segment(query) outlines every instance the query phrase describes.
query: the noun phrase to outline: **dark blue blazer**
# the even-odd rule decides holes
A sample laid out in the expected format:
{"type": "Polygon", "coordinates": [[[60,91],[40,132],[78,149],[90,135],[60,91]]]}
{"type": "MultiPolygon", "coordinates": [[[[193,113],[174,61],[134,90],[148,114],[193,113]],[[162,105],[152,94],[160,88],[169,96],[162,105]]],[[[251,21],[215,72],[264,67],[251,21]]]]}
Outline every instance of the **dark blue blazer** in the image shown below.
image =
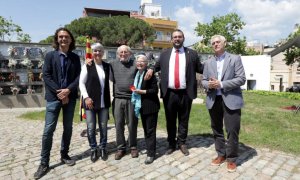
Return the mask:
{"type": "MultiPolygon", "coordinates": [[[[48,101],[53,101],[58,100],[57,94],[57,90],[61,89],[61,66],[60,55],[59,51],[52,51],[47,53],[45,59],[43,67],[43,78],[45,85],[45,99],[48,101]]],[[[67,65],[66,70],[67,68],[67,88],[70,89],[71,93],[69,95],[69,99],[76,99],[78,96],[78,90],[79,78],[81,69],[81,65],[79,56],[76,54],[72,52],[68,52],[67,55],[69,59],[67,65]]]]}

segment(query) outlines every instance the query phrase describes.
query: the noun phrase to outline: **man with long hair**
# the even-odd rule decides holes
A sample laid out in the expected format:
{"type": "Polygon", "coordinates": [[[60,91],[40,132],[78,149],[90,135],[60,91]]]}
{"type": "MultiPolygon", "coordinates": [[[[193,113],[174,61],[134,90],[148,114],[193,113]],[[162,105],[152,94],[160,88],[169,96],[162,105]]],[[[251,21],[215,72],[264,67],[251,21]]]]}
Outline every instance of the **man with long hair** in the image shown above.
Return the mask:
{"type": "Polygon", "coordinates": [[[53,134],[55,130],[61,109],[63,113],[63,131],[61,143],[61,148],[60,152],[61,156],[61,162],[67,165],[71,166],[75,164],[75,161],[70,158],[68,154],[72,133],[73,118],[76,102],[78,95],[78,89],[79,77],[81,69],[80,57],[71,51],[75,49],[75,39],[69,30],[65,28],[60,28],[55,31],[53,46],[55,50],[48,53],[45,58],[45,62],[43,68],[43,79],[45,83],[45,98],[47,102],[46,105],[45,126],[42,138],[41,163],[37,171],[34,175],[34,179],[39,179],[47,173],[49,169],[50,152],[52,147],[53,134]]]}

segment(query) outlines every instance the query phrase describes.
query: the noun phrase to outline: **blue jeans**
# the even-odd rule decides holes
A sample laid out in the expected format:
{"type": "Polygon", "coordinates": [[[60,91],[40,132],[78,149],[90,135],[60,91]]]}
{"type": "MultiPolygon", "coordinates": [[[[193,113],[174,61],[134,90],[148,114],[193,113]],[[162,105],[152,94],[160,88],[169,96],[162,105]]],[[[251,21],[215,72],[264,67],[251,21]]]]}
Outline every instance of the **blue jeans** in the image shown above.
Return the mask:
{"type": "Polygon", "coordinates": [[[63,112],[63,131],[61,143],[61,152],[60,152],[62,157],[68,154],[72,133],[72,129],[74,112],[76,103],[75,99],[72,100],[70,99],[69,103],[65,105],[62,105],[61,101],[50,101],[52,102],[47,101],[46,107],[45,124],[42,140],[41,163],[41,164],[48,165],[49,163],[50,155],[51,147],[52,149],[53,134],[56,128],[56,127],[61,108],[63,112]]]}
{"type": "Polygon", "coordinates": [[[91,149],[95,149],[97,146],[96,135],[95,130],[96,132],[96,116],[98,116],[98,122],[100,133],[100,139],[99,146],[101,149],[105,149],[106,148],[107,140],[107,125],[109,114],[109,109],[107,108],[101,108],[101,109],[96,111],[92,110],[86,110],[86,114],[87,130],[88,139],[91,149]]]}

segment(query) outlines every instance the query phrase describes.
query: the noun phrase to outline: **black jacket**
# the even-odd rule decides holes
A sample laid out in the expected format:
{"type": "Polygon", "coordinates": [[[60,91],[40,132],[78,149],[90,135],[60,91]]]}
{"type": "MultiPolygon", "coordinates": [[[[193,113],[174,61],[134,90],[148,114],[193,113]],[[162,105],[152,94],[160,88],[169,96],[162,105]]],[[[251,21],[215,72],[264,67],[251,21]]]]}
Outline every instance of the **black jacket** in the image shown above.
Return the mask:
{"type": "MultiPolygon", "coordinates": [[[[158,112],[160,108],[160,104],[158,96],[158,89],[157,80],[155,76],[154,74],[149,80],[145,81],[143,77],[143,81],[141,87],[142,90],[146,90],[146,94],[142,94],[141,97],[141,111],[140,109],[141,114],[149,114],[156,113],[158,112]]],[[[144,76],[146,73],[145,71],[144,76]]]]}
{"type": "MultiPolygon", "coordinates": [[[[186,58],[186,90],[188,95],[190,99],[195,99],[197,96],[197,88],[196,71],[197,73],[201,73],[203,72],[203,68],[199,58],[197,52],[191,49],[184,47],[185,54],[186,58]]],[[[156,72],[161,70],[161,79],[160,84],[161,94],[162,98],[164,98],[167,92],[168,87],[169,73],[169,63],[172,50],[172,48],[170,48],[161,53],[159,60],[156,63],[154,67],[156,72]]]]}
{"type": "MultiPolygon", "coordinates": [[[[87,66],[87,80],[85,85],[86,85],[87,92],[89,96],[93,101],[95,111],[96,110],[100,110],[101,108],[101,84],[99,78],[94,61],[92,61],[92,65],[91,66],[87,66]]],[[[103,93],[104,100],[104,104],[105,108],[109,108],[111,106],[110,95],[109,80],[110,66],[108,63],[104,62],[102,62],[103,69],[105,74],[104,87],[104,95],[103,93]]]]}

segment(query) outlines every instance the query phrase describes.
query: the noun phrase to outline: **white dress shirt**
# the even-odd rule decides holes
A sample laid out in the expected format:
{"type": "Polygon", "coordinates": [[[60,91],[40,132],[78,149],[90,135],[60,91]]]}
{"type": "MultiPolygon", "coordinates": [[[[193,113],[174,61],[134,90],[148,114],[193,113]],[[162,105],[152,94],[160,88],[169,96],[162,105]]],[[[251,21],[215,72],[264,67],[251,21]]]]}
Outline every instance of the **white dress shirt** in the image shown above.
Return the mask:
{"type": "MultiPolygon", "coordinates": [[[[179,50],[179,79],[180,85],[179,89],[186,89],[186,58],[185,54],[184,49],[182,46],[179,50]]],[[[175,69],[175,64],[176,50],[177,49],[173,48],[171,54],[169,62],[169,77],[168,88],[175,89],[174,77],[175,69]]]]}
{"type": "Polygon", "coordinates": [[[222,83],[221,81],[223,69],[225,56],[225,53],[223,54],[219,57],[216,57],[217,65],[217,72],[218,76],[217,78],[220,82],[220,84],[221,88],[218,88],[217,91],[217,95],[221,95],[221,90],[223,86],[222,87],[222,83]]]}

